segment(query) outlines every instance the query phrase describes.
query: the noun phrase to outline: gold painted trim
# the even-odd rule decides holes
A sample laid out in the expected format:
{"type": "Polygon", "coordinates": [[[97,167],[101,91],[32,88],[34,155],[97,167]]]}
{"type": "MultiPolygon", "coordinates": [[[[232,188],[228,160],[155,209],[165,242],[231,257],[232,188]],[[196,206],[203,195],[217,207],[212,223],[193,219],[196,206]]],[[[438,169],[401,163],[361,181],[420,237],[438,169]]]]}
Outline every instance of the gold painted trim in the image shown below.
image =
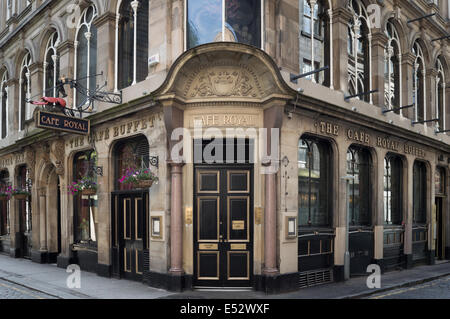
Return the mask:
{"type": "Polygon", "coordinates": [[[138,205],[138,201],[141,201],[141,206],[142,204],[142,198],[135,198],[135,236],[136,240],[140,240],[144,239],[142,237],[138,237],[138,205]]]}
{"type": "Polygon", "coordinates": [[[199,244],[199,250],[218,250],[218,245],[217,243],[213,244],[209,244],[203,243],[204,244],[199,244]]]}
{"type": "Polygon", "coordinates": [[[115,222],[115,247],[118,247],[118,225],[118,197],[116,194],[115,199],[115,214],[114,218],[115,222]]]}
{"type": "Polygon", "coordinates": [[[211,251],[203,252],[197,251],[197,279],[200,280],[219,280],[220,272],[219,273],[220,268],[219,259],[219,251],[211,251]],[[216,254],[217,256],[217,277],[200,277],[200,254],[216,254]]]}
{"type": "Polygon", "coordinates": [[[249,280],[250,278],[250,268],[249,270],[250,262],[250,256],[249,251],[228,251],[227,254],[227,280],[249,280]],[[241,254],[244,253],[247,255],[247,277],[230,277],[230,255],[233,254],[241,254]]]}
{"type": "Polygon", "coordinates": [[[250,171],[248,170],[228,170],[227,173],[227,192],[230,193],[249,193],[250,191],[250,171]],[[230,184],[231,186],[230,179],[230,174],[232,174],[233,173],[245,173],[247,176],[247,186],[246,190],[242,190],[234,191],[230,189],[230,184]]]}
{"type": "Polygon", "coordinates": [[[231,250],[246,250],[247,248],[247,244],[231,244],[230,247],[231,250]]]}
{"type": "Polygon", "coordinates": [[[220,171],[218,170],[209,170],[205,171],[201,170],[197,170],[197,193],[203,193],[218,194],[220,191],[220,171]],[[200,177],[201,174],[212,174],[212,173],[216,174],[217,180],[217,189],[213,191],[202,191],[201,188],[201,183],[202,179],[200,177]]]}
{"type": "MultiPolygon", "coordinates": [[[[123,233],[124,239],[131,240],[131,237],[128,237],[127,236],[126,234],[127,228],[128,227],[132,225],[128,225],[127,222],[126,218],[127,216],[127,210],[126,203],[129,202],[130,206],[130,211],[131,209],[131,202],[130,198],[125,198],[123,202],[124,202],[124,212],[123,217],[124,215],[124,235],[123,233]]],[[[130,228],[130,236],[131,236],[131,226],[130,228]]],[[[131,219],[131,215],[130,215],[130,219],[131,219]]],[[[130,214],[131,214],[131,212],[129,212],[130,214]]]]}
{"type": "Polygon", "coordinates": [[[227,196],[227,242],[249,242],[250,240],[250,231],[249,233],[250,227],[250,196],[227,196]],[[247,234],[246,239],[230,239],[230,227],[231,223],[230,206],[230,200],[232,199],[246,199],[247,201],[247,234]]]}
{"type": "Polygon", "coordinates": [[[142,272],[139,272],[138,269],[138,252],[140,251],[136,250],[135,251],[135,262],[136,260],[135,265],[137,275],[138,274],[142,274],[142,272]]]}
{"type": "Polygon", "coordinates": [[[200,242],[219,242],[220,226],[220,197],[218,196],[197,196],[197,241],[200,242]],[[215,239],[200,239],[200,200],[203,199],[216,199],[217,203],[217,238],[215,239]]]}

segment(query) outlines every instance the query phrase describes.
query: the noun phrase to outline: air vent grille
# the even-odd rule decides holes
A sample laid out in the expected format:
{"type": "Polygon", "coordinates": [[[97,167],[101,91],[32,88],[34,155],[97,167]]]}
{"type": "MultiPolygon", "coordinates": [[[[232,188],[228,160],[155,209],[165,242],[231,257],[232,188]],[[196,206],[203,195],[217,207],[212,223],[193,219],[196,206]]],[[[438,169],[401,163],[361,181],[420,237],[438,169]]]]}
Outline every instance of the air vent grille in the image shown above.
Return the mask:
{"type": "Polygon", "coordinates": [[[299,288],[304,288],[323,284],[328,283],[333,281],[333,277],[332,270],[330,269],[323,269],[321,270],[317,270],[313,271],[303,272],[299,274],[299,288]]]}

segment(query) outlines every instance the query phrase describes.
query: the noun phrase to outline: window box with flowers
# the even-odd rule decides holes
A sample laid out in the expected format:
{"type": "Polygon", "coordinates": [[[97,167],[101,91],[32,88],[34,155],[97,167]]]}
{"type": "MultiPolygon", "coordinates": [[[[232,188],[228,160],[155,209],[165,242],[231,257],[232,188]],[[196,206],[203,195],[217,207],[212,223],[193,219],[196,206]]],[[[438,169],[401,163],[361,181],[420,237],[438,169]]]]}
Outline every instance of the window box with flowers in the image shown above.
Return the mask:
{"type": "Polygon", "coordinates": [[[158,182],[158,178],[149,168],[145,168],[135,169],[130,168],[126,169],[124,175],[118,180],[122,184],[131,184],[138,188],[150,188],[153,184],[158,182]]]}
{"type": "Polygon", "coordinates": [[[7,201],[11,195],[12,187],[10,186],[0,187],[0,201],[7,201]]]}
{"type": "Polygon", "coordinates": [[[73,182],[71,186],[70,184],[68,187],[68,192],[74,195],[78,194],[92,196],[96,194],[97,192],[97,183],[94,178],[86,176],[84,176],[84,177],[76,182],[73,182]]]}
{"type": "Polygon", "coordinates": [[[19,188],[15,189],[13,189],[11,190],[11,194],[15,199],[20,200],[26,200],[31,194],[27,189],[19,188]]]}

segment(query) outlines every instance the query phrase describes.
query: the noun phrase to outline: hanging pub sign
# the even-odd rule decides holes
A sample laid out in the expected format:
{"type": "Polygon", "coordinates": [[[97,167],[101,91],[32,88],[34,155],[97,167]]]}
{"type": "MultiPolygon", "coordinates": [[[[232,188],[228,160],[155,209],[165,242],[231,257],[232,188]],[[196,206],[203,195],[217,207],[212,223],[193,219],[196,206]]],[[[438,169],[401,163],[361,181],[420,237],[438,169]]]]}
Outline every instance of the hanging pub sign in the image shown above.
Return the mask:
{"type": "Polygon", "coordinates": [[[40,128],[50,129],[69,132],[71,133],[83,135],[89,135],[90,129],[90,121],[88,120],[72,117],[67,116],[62,114],[39,111],[36,118],[36,126],[40,128]]]}

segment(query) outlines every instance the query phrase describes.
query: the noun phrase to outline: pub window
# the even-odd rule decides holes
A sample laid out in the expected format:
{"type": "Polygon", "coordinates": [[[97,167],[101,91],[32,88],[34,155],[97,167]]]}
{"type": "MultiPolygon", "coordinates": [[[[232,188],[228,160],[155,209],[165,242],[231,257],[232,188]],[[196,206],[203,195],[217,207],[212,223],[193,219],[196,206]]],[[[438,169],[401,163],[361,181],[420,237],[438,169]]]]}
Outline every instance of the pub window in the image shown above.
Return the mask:
{"type": "Polygon", "coordinates": [[[435,194],[438,195],[445,195],[445,191],[446,183],[445,184],[446,178],[445,169],[441,167],[437,167],[436,171],[435,172],[435,194]]]}
{"type": "Polygon", "coordinates": [[[425,118],[425,100],[426,102],[425,93],[425,65],[423,52],[420,44],[416,41],[413,46],[413,52],[415,59],[413,70],[413,98],[415,114],[415,121],[423,121],[425,118]]]}
{"type": "MultiPolygon", "coordinates": [[[[97,58],[97,29],[93,22],[97,15],[97,11],[95,6],[91,5],[84,10],[78,23],[76,34],[75,49],[75,79],[77,79],[79,84],[93,92],[96,88],[96,81],[94,75],[96,74],[97,58]]],[[[83,105],[86,101],[86,97],[74,90],[75,105],[78,106],[83,105]]]]}
{"type": "MultiPolygon", "coordinates": [[[[401,55],[399,36],[395,27],[391,19],[387,23],[385,32],[388,37],[388,42],[385,49],[385,72],[384,76],[385,82],[385,107],[389,109],[399,108],[401,103],[400,89],[401,85],[400,83],[401,79],[400,75],[401,55]]],[[[396,110],[395,113],[399,114],[401,110],[396,110]]]]}
{"type": "Polygon", "coordinates": [[[262,33],[261,20],[263,4],[263,0],[186,0],[187,6],[187,19],[186,24],[187,34],[186,43],[187,49],[206,43],[220,41],[227,41],[243,43],[262,48],[262,33]]]}
{"type": "MultiPolygon", "coordinates": [[[[25,200],[20,200],[16,202],[19,208],[20,230],[21,233],[30,233],[32,229],[32,225],[31,196],[27,196],[29,197],[25,200]]],[[[26,165],[18,167],[18,172],[17,183],[18,187],[23,190],[26,190],[31,193],[31,182],[29,172],[26,165]]]]}
{"type": "MultiPolygon", "coordinates": [[[[5,236],[10,234],[10,222],[9,201],[4,198],[0,201],[0,236],[5,236]]],[[[6,170],[4,170],[0,172],[0,188],[2,192],[3,192],[7,191],[10,186],[9,176],[9,172],[6,170]]]]}
{"type": "Polygon", "coordinates": [[[419,161],[415,161],[413,168],[413,222],[422,224],[426,223],[427,218],[426,217],[426,199],[427,191],[426,168],[425,163],[419,161]]]}
{"type": "Polygon", "coordinates": [[[44,91],[43,95],[49,97],[57,97],[57,91],[56,84],[59,77],[59,58],[57,48],[60,42],[60,40],[57,32],[55,31],[50,37],[47,43],[45,54],[45,59],[43,64],[44,68],[44,91]]]}
{"type": "Polygon", "coordinates": [[[30,110],[30,106],[27,101],[31,96],[31,74],[29,68],[31,64],[31,55],[28,51],[22,61],[20,77],[19,81],[20,89],[19,87],[20,95],[20,101],[19,106],[20,104],[19,115],[19,129],[20,131],[24,130],[25,126],[25,122],[29,117],[30,110]]]}
{"type": "MultiPolygon", "coordinates": [[[[329,10],[329,2],[325,0],[299,0],[299,7],[301,11],[300,18],[300,25],[302,25],[301,33],[299,39],[300,64],[303,73],[318,69],[327,65],[330,66],[330,56],[331,52],[330,39],[330,19],[328,14],[329,10]]],[[[314,82],[327,86],[331,86],[330,69],[323,72],[318,73],[314,76],[307,77],[314,82]]]]}
{"type": "MultiPolygon", "coordinates": [[[[96,242],[97,231],[95,225],[96,215],[98,211],[98,199],[97,194],[93,195],[85,195],[79,192],[73,196],[74,206],[74,237],[75,243],[83,243],[96,242]]],[[[84,177],[89,177],[96,182],[97,176],[94,172],[94,167],[97,166],[97,153],[92,150],[82,152],[78,153],[74,156],[73,170],[73,181],[76,182],[80,180],[84,177]]]]}
{"type": "Polygon", "coordinates": [[[349,187],[348,199],[349,207],[350,225],[362,225],[367,226],[371,224],[371,181],[370,177],[371,171],[371,157],[369,152],[365,149],[353,146],[347,150],[347,174],[355,178],[350,182],[349,187]]]}
{"type": "Polygon", "coordinates": [[[444,73],[444,69],[442,63],[439,58],[436,63],[436,68],[438,72],[436,79],[436,118],[438,119],[437,126],[438,130],[446,130],[445,116],[446,112],[445,103],[445,95],[446,83],[444,73]]]}
{"type": "Polygon", "coordinates": [[[8,110],[9,106],[8,93],[8,88],[7,84],[8,78],[8,74],[6,70],[5,70],[1,78],[0,87],[0,104],[1,108],[0,125],[1,137],[2,139],[6,137],[8,133],[8,110]]]}
{"type": "Polygon", "coordinates": [[[388,155],[384,161],[384,218],[385,224],[392,225],[402,225],[402,180],[403,172],[402,174],[403,167],[401,158],[397,156],[392,155],[388,155]]]}
{"type": "Polygon", "coordinates": [[[119,180],[128,170],[138,169],[146,167],[147,169],[149,166],[149,145],[147,140],[144,136],[140,136],[133,139],[127,139],[123,141],[118,142],[115,147],[114,151],[115,157],[115,190],[128,190],[133,188],[133,185],[120,183],[119,180]]]}
{"type": "Polygon", "coordinates": [[[331,152],[329,144],[325,142],[307,137],[299,139],[298,150],[298,187],[299,191],[298,198],[298,205],[299,209],[298,214],[299,226],[322,226],[327,227],[332,225],[330,198],[331,182],[330,174],[331,152]]]}
{"type": "Polygon", "coordinates": [[[116,67],[115,88],[116,90],[128,87],[144,80],[148,74],[148,42],[149,14],[149,0],[123,0],[117,12],[116,27],[116,67]]]}
{"type": "MultiPolygon", "coordinates": [[[[350,94],[358,94],[371,90],[371,43],[370,36],[371,38],[369,19],[366,9],[360,0],[349,0],[347,8],[351,11],[352,17],[348,23],[348,64],[349,90],[350,94]]],[[[368,102],[372,102],[371,94],[361,96],[360,99],[368,102]]]]}

